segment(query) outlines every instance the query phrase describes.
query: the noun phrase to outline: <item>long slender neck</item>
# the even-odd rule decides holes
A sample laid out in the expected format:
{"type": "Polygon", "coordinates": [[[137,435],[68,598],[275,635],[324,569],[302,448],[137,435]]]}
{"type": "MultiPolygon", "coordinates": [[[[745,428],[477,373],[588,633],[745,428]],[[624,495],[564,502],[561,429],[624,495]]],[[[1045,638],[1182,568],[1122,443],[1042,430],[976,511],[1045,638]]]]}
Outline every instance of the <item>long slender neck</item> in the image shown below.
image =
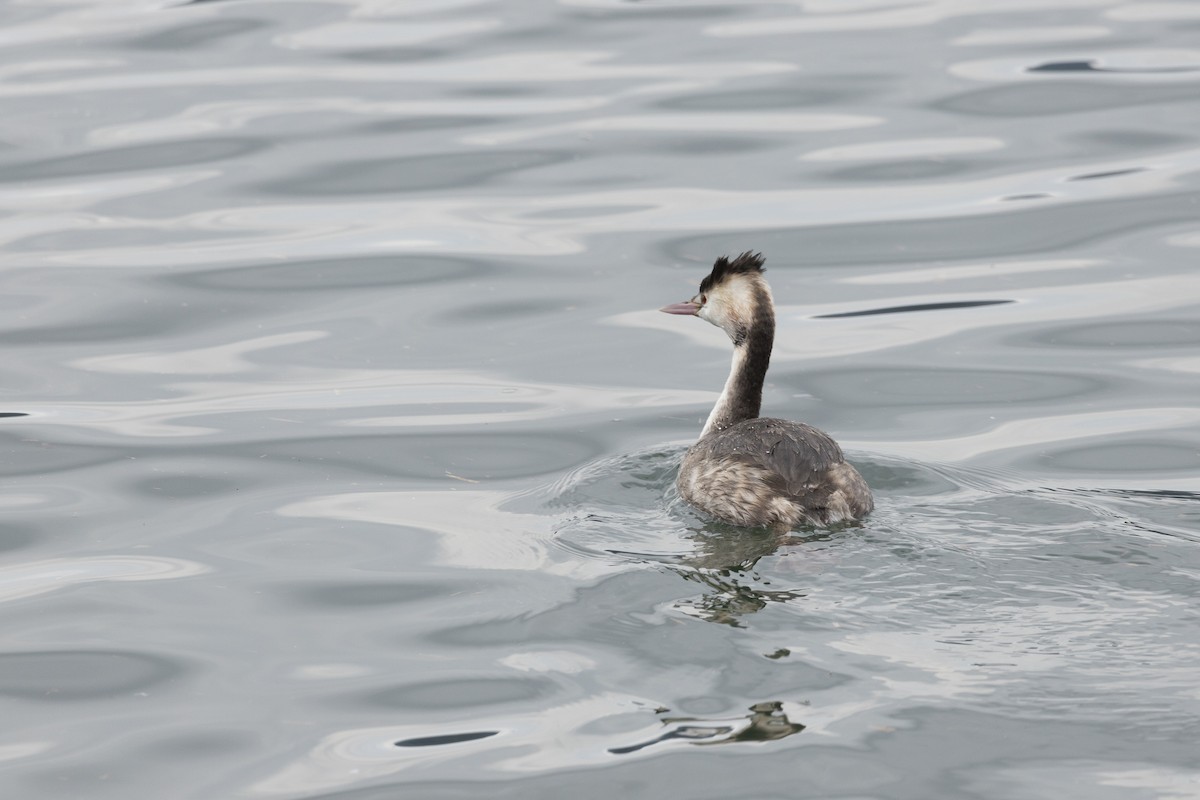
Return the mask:
{"type": "Polygon", "coordinates": [[[751,326],[742,333],[733,337],[735,346],[730,372],[721,395],[708,418],[700,437],[715,431],[723,430],[741,421],[758,417],[761,407],[762,389],[768,368],[773,345],[775,323],[770,293],[764,291],[757,296],[751,326]]]}

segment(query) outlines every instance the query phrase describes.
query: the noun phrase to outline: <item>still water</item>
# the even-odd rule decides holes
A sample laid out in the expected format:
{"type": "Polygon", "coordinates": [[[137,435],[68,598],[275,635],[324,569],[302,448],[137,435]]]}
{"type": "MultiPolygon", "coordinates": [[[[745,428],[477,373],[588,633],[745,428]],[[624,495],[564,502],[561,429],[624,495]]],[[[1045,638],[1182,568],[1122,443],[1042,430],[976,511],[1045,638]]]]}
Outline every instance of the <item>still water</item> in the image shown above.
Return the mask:
{"type": "Polygon", "coordinates": [[[0,602],[0,788],[10,798],[813,798],[1200,798],[1200,48],[1200,3],[1099,0],[815,0],[789,3],[427,0],[11,0],[0,7],[0,602]],[[875,489],[878,509],[863,525],[798,532],[786,541],[709,522],[678,501],[673,473],[726,377],[729,345],[716,328],[654,310],[689,296],[717,255],[762,249],[781,315],[764,410],[831,431],[875,489]]]}

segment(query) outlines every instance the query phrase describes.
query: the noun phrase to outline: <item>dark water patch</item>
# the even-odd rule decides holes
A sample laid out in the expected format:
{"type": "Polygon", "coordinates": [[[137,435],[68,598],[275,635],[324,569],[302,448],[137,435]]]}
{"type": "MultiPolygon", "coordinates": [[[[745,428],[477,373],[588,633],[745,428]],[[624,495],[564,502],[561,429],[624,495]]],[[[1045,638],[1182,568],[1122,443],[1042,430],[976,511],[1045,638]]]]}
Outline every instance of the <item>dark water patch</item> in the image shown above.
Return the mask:
{"type": "Polygon", "coordinates": [[[511,150],[432,154],[417,156],[348,161],[312,168],[293,177],[259,186],[265,193],[287,196],[349,196],[457,189],[484,185],[504,176],[563,163],[572,159],[571,154],[546,150],[534,151],[511,150]]]}
{"type": "MultiPolygon", "coordinates": [[[[474,429],[469,432],[457,430],[440,433],[367,433],[344,436],[315,436],[261,440],[244,437],[235,442],[216,444],[194,439],[152,441],[141,446],[127,441],[119,445],[80,444],[34,438],[29,432],[0,431],[0,476],[63,472],[149,456],[232,459],[255,468],[256,476],[263,471],[299,471],[287,479],[294,480],[298,474],[316,472],[327,477],[335,475],[370,475],[431,481],[441,486],[462,486],[461,481],[485,482],[561,474],[597,457],[604,449],[599,441],[586,435],[563,432],[494,432],[474,429]]],[[[219,486],[235,495],[246,483],[239,477],[219,486]]],[[[171,419],[176,423],[205,422],[204,416],[171,419]]],[[[152,490],[154,479],[139,479],[138,487],[152,490]]],[[[172,490],[187,491],[186,487],[171,482],[172,490]]],[[[226,428],[231,424],[227,415],[219,418],[226,428]]],[[[259,413],[254,414],[255,425],[261,425],[259,413]]]]}
{"type": "Polygon", "coordinates": [[[1012,300],[999,299],[1001,300],[948,301],[885,307],[858,311],[834,313],[814,316],[813,319],[825,319],[870,316],[887,314],[919,312],[938,310],[958,309],[989,306],[1017,302],[1012,300]]]}
{"type": "Polygon", "coordinates": [[[380,134],[397,134],[452,130],[491,124],[498,122],[499,118],[477,115],[439,115],[435,114],[392,118],[368,123],[359,127],[362,131],[380,134]]]}
{"type": "MultiPolygon", "coordinates": [[[[1119,724],[1092,724],[1043,717],[1031,726],[1028,718],[1016,718],[970,708],[947,709],[929,705],[899,711],[895,716],[902,729],[916,735],[895,735],[891,730],[870,733],[864,746],[876,767],[890,767],[894,774],[874,794],[913,797],[995,797],[1007,795],[1015,786],[1032,784],[1014,783],[1005,779],[1010,769],[1028,769],[1037,764],[1056,765],[1072,784],[1082,777],[1067,767],[1075,760],[1098,760],[1106,768],[1101,775],[1121,765],[1120,754],[1128,753],[1128,738],[1132,732],[1119,724]],[[930,752],[921,742],[938,741],[937,752],[930,752]]],[[[1177,765],[1192,775],[1195,756],[1188,753],[1188,743],[1175,737],[1156,739],[1146,762],[1135,762],[1137,767],[1177,765]]],[[[1084,705],[1108,702],[1111,698],[1103,695],[1072,699],[1084,705]]]]}
{"type": "Polygon", "coordinates": [[[208,328],[215,322],[238,317],[242,309],[224,298],[211,303],[160,300],[137,304],[119,301],[108,304],[90,303],[76,314],[84,319],[47,325],[13,327],[0,331],[0,344],[35,347],[77,343],[82,344],[113,343],[142,339],[154,339],[208,328]]]}
{"type": "Polygon", "coordinates": [[[1071,176],[1066,179],[1069,181],[1081,181],[1102,179],[1140,173],[1148,171],[1147,168],[1137,167],[1125,169],[1115,170],[1071,176]]]}
{"type": "MultiPolygon", "coordinates": [[[[598,456],[603,450],[601,443],[587,436],[562,432],[491,432],[477,430],[470,432],[383,434],[293,439],[271,443],[265,454],[264,464],[280,459],[290,461],[297,459],[321,470],[375,474],[449,482],[447,472],[472,481],[501,480],[560,473],[598,456]]],[[[263,448],[257,448],[255,457],[263,454],[263,448]]]]}
{"type": "Polygon", "coordinates": [[[365,581],[349,583],[341,582],[300,581],[279,586],[277,590],[291,601],[311,608],[332,609],[375,608],[407,605],[436,599],[458,591],[456,587],[445,583],[421,582],[365,581]]]}
{"type": "Polygon", "coordinates": [[[1193,442],[1148,439],[1133,441],[1105,442],[1073,447],[1045,447],[1037,457],[1037,462],[1043,466],[1075,473],[1123,473],[1127,474],[1169,472],[1188,472],[1200,475],[1200,440],[1193,442]]]}
{"type": "Polygon", "coordinates": [[[164,230],[151,227],[132,226],[127,228],[68,229],[33,234],[16,239],[7,246],[11,252],[59,252],[64,251],[78,253],[109,248],[126,248],[145,249],[157,246],[164,250],[175,247],[193,247],[219,240],[228,240],[229,235],[225,232],[190,230],[183,234],[177,230],[164,230]]]}
{"type": "Polygon", "coordinates": [[[543,96],[544,92],[532,85],[525,84],[496,82],[474,85],[468,85],[456,87],[451,90],[451,94],[456,97],[498,99],[514,99],[543,96]]]}
{"type": "Polygon", "coordinates": [[[135,481],[130,484],[129,489],[133,495],[142,498],[152,498],[176,500],[189,500],[226,495],[232,495],[253,485],[247,481],[200,475],[180,475],[156,474],[155,476],[135,481]]]}
{"type": "Polygon", "coordinates": [[[909,263],[942,260],[973,260],[1064,251],[1152,227],[1177,223],[1194,224],[1200,192],[1180,193],[1022,208],[997,206],[997,213],[946,218],[751,230],[692,235],[666,241],[659,247],[663,263],[681,262],[711,265],[713,253],[738,252],[751,248],[768,253],[770,269],[806,266],[832,266],[844,264],[909,263]]]}
{"type": "Polygon", "coordinates": [[[0,433],[0,475],[10,477],[65,472],[111,463],[129,458],[126,448],[66,443],[42,439],[27,431],[21,434],[5,432],[0,433]]]}
{"type": "Polygon", "coordinates": [[[1045,193],[1029,193],[1025,194],[1021,194],[1009,195],[1001,197],[1000,200],[1005,202],[1038,200],[1050,198],[1052,195],[1045,193]]]}
{"type": "Polygon", "coordinates": [[[840,106],[852,101],[860,100],[879,90],[874,77],[860,80],[832,78],[820,85],[815,84],[797,87],[775,87],[754,89],[710,91],[670,96],[655,102],[658,108],[669,110],[698,111],[778,111],[782,109],[794,109],[829,106],[840,106]]]}
{"type": "Polygon", "coordinates": [[[332,290],[357,290],[479,280],[499,272],[496,262],[473,258],[428,255],[390,255],[380,256],[334,258],[253,264],[231,268],[210,269],[166,274],[158,279],[172,285],[203,289],[225,294],[229,292],[326,292],[332,290]]]}
{"type": "Polygon", "coordinates": [[[567,17],[569,24],[581,24],[598,25],[608,22],[623,25],[630,21],[641,22],[661,21],[666,23],[736,16],[738,10],[717,5],[660,5],[642,0],[619,0],[591,9],[584,6],[579,6],[571,10],[567,17]]]}
{"type": "Polygon", "coordinates": [[[699,132],[685,136],[657,135],[652,142],[646,142],[644,136],[637,137],[636,149],[640,152],[655,152],[675,157],[731,155],[741,153],[749,153],[774,148],[790,146],[789,142],[784,142],[772,137],[761,137],[722,135],[706,135],[699,132]]]}
{"type": "Polygon", "coordinates": [[[851,407],[928,407],[934,397],[939,408],[975,405],[989,406],[1004,403],[1042,403],[1053,400],[1081,402],[1112,390],[1113,386],[1097,378],[1059,370],[1051,372],[967,368],[945,369],[914,367],[901,368],[877,367],[773,372],[773,383],[798,391],[808,391],[825,402],[851,407]]]}
{"type": "Polygon", "coordinates": [[[127,40],[124,46],[136,49],[169,51],[176,50],[201,49],[225,39],[269,27],[263,20],[228,18],[202,21],[161,31],[145,36],[127,40]]]}
{"type": "Polygon", "coordinates": [[[1051,62],[1028,68],[1027,72],[1078,72],[1101,71],[1095,68],[1095,62],[1088,60],[1086,61],[1075,61],[1051,62]]]}
{"type": "Polygon", "coordinates": [[[475,741],[497,735],[500,731],[481,731],[479,732],[472,732],[413,738],[401,740],[394,743],[398,747],[417,747],[440,746],[475,741]]]}
{"type": "Polygon", "coordinates": [[[1186,65],[1155,67],[1108,67],[1098,66],[1096,60],[1076,60],[1072,61],[1047,62],[1033,67],[1027,68],[1027,72],[1036,73],[1059,73],[1084,72],[1130,74],[1167,74],[1200,71],[1200,66],[1192,65],[1186,65]]]}
{"type": "Polygon", "coordinates": [[[1076,134],[1072,139],[1093,149],[1098,146],[1119,157],[1127,157],[1132,152],[1143,150],[1160,150],[1188,144],[1196,140],[1192,137],[1155,130],[1144,130],[1133,128],[1106,128],[1076,134]]]}
{"type": "Polygon", "coordinates": [[[550,297],[536,300],[525,300],[519,299],[473,304],[458,306],[439,316],[442,320],[449,323],[516,321],[528,320],[534,317],[547,314],[563,313],[578,303],[578,299],[567,297],[554,298],[550,297]]]}
{"type": "Polygon", "coordinates": [[[64,178],[77,179],[87,176],[123,173],[194,165],[238,158],[261,152],[269,146],[266,142],[257,139],[227,137],[223,138],[188,139],[95,150],[75,155],[42,159],[0,166],[0,183],[60,179],[64,178]]]}
{"type": "Polygon", "coordinates": [[[1194,86],[1162,86],[1103,84],[1074,81],[1049,81],[1008,85],[971,90],[931,103],[932,107],[945,112],[986,116],[1022,117],[1027,116],[1052,116],[1097,111],[1112,111],[1116,109],[1156,104],[1187,103],[1194,101],[1196,92],[1194,86]]]}
{"type": "Polygon", "coordinates": [[[152,760],[160,758],[181,761],[193,761],[198,758],[225,756],[233,756],[239,753],[243,753],[259,744],[258,739],[245,731],[230,728],[224,729],[198,731],[164,736],[144,746],[144,756],[152,760]]]}
{"type": "Polygon", "coordinates": [[[73,702],[127,697],[131,694],[181,677],[187,671],[181,663],[161,656],[122,651],[88,650],[49,650],[45,651],[0,653],[0,695],[42,702],[73,702]]]}
{"type": "Polygon", "coordinates": [[[24,549],[31,546],[41,538],[44,533],[36,528],[24,524],[13,522],[0,522],[0,552],[10,552],[24,549]]]}
{"type": "MultiPolygon", "coordinates": [[[[448,417],[452,416],[489,415],[494,419],[500,415],[533,413],[545,407],[534,402],[521,402],[496,400],[479,402],[447,402],[399,403],[378,407],[377,412],[390,418],[409,418],[439,416],[448,417]]],[[[314,424],[320,424],[328,418],[319,412],[310,417],[292,412],[290,418],[302,422],[310,421],[314,424]]]]}
{"type": "Polygon", "coordinates": [[[370,707],[417,711],[450,710],[525,702],[544,698],[554,693],[557,685],[545,678],[528,677],[524,678],[465,678],[423,682],[367,693],[362,698],[362,703],[370,707]]]}
{"type": "Polygon", "coordinates": [[[525,219],[585,219],[626,214],[631,214],[653,209],[655,206],[627,204],[629,205],[580,206],[557,209],[545,209],[524,214],[525,219]]]}
{"type": "Polygon", "coordinates": [[[1200,492],[1177,490],[1167,490],[1108,490],[1111,494],[1122,497],[1179,500],[1200,503],[1200,492]]]}
{"type": "Polygon", "coordinates": [[[915,159],[909,160],[853,166],[826,172],[825,177],[830,180],[839,181],[873,183],[884,183],[903,181],[932,180],[964,174],[981,169],[981,162],[970,163],[943,159],[915,159]]]}
{"type": "Polygon", "coordinates": [[[1157,350],[1175,348],[1191,349],[1200,346],[1200,321],[1184,318],[1160,318],[1156,319],[1117,319],[1040,329],[1034,332],[1013,337],[1013,344],[1036,347],[1050,346],[1102,350],[1117,348],[1157,350]]]}
{"type": "Polygon", "coordinates": [[[387,64],[394,63],[412,63],[424,61],[433,61],[452,56],[453,52],[444,48],[440,48],[413,46],[400,46],[396,47],[387,47],[369,48],[341,51],[337,53],[336,57],[344,60],[371,63],[387,64]]]}
{"type": "Polygon", "coordinates": [[[13,418],[29,416],[29,414],[25,412],[0,412],[0,418],[13,418]]]}

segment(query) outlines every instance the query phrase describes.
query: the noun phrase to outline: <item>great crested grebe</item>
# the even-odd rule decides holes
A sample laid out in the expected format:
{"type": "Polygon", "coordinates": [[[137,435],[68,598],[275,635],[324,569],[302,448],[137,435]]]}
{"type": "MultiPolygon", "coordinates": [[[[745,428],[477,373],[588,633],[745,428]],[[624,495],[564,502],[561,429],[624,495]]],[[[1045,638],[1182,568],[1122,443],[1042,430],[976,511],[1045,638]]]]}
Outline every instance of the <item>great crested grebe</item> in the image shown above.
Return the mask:
{"type": "Polygon", "coordinates": [[[874,508],[871,492],[858,471],[845,461],[840,446],[827,434],[806,424],[780,419],[759,417],[763,385],[773,345],[775,324],[772,295],[763,275],[764,257],[748,251],[731,260],[720,256],[692,299],[661,308],[664,313],[697,316],[724,330],[735,346],[728,380],[699,437],[684,456],[677,483],[681,496],[692,505],[725,522],[741,526],[766,526],[788,530],[800,524],[828,524],[862,518],[874,508]]]}

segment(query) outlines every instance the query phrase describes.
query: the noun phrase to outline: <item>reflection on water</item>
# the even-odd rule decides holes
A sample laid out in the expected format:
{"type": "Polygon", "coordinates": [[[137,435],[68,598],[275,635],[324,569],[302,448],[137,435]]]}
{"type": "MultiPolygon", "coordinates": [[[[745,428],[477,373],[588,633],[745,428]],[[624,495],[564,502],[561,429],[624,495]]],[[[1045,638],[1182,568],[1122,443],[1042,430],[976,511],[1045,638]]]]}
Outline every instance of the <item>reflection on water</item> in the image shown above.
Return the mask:
{"type": "Polygon", "coordinates": [[[838,318],[887,314],[969,308],[1010,303],[1015,301],[1000,299],[990,300],[967,300],[907,305],[857,311],[817,315],[815,318],[838,318]]]}
{"type": "Polygon", "coordinates": [[[701,584],[708,591],[699,598],[681,601],[678,607],[708,621],[735,626],[742,625],[741,618],[764,609],[770,602],[784,602],[803,597],[802,591],[756,589],[742,584],[738,578],[746,579],[739,571],[721,570],[717,571],[699,571],[683,574],[685,578],[701,584]]]}
{"type": "Polygon", "coordinates": [[[782,703],[774,701],[756,704],[750,707],[752,713],[748,718],[724,721],[702,720],[691,718],[663,718],[662,722],[668,729],[656,738],[650,741],[619,748],[610,748],[609,752],[620,755],[635,752],[663,742],[678,739],[698,744],[718,744],[734,742],[760,742],[781,739],[804,730],[804,725],[790,722],[786,714],[782,712],[782,703]]]}
{"type": "Polygon", "coordinates": [[[1196,4],[1104,0],[718,3],[313,0],[301,3],[8,3],[0,33],[0,273],[0,596],[7,624],[0,653],[5,797],[555,798],[662,797],[1183,797],[1195,793],[1200,517],[1198,183],[1196,4]],[[780,536],[717,525],[679,501],[673,477],[727,373],[728,341],[707,326],[678,326],[655,311],[718,254],[764,250],[781,314],[764,409],[833,432],[877,493],[878,509],[860,525],[780,536]]]}
{"type": "Polygon", "coordinates": [[[437,746],[472,741],[497,735],[498,731],[485,731],[457,734],[453,734],[405,739],[394,743],[399,747],[418,747],[437,746]]]}

